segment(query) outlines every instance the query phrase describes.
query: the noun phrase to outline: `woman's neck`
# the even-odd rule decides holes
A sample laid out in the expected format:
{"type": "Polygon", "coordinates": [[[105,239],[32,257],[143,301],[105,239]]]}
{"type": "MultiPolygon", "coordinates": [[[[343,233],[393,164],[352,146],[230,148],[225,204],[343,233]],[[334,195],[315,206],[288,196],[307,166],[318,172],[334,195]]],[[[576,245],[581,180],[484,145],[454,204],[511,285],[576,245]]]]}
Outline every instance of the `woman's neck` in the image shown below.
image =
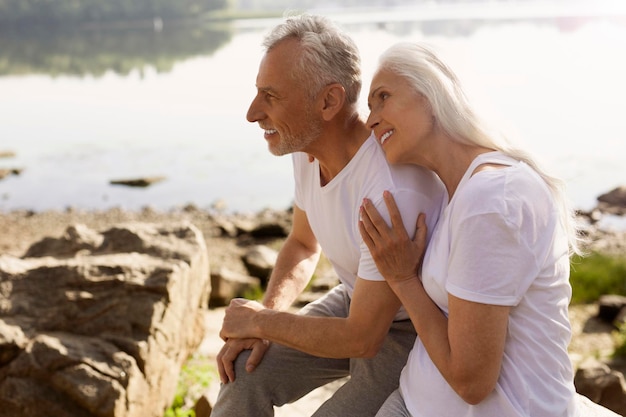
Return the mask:
{"type": "Polygon", "coordinates": [[[451,142],[444,148],[437,155],[433,160],[433,169],[445,185],[450,200],[451,200],[461,180],[476,157],[484,153],[494,151],[491,149],[473,145],[467,145],[456,142],[451,142]]]}

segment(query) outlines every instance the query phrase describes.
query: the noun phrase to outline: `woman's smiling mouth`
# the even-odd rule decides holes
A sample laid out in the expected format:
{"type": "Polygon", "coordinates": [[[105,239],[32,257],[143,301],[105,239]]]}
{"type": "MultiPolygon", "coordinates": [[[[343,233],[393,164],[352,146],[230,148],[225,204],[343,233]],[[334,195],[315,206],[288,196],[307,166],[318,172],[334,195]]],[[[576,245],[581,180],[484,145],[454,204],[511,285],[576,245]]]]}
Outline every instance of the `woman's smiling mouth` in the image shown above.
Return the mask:
{"type": "Polygon", "coordinates": [[[393,129],[384,133],[380,138],[380,142],[381,146],[386,142],[389,137],[393,135],[394,131],[393,129]]]}

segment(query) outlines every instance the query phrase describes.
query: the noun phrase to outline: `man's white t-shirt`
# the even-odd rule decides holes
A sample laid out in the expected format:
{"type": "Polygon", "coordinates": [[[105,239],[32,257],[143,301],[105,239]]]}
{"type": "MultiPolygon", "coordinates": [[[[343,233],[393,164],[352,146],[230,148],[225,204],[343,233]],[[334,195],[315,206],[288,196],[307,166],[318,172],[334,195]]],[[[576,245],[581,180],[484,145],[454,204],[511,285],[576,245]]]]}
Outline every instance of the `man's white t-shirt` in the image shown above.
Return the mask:
{"type": "Polygon", "coordinates": [[[481,403],[471,406],[455,393],[439,372],[418,337],[401,376],[400,389],[408,409],[414,417],[438,417],[443,416],[466,417],[562,417],[574,415],[574,399],[573,372],[567,349],[571,336],[568,312],[570,297],[568,244],[552,197],[544,181],[528,166],[496,152],[481,155],[472,163],[462,179],[452,199],[439,220],[426,253],[422,269],[422,282],[427,293],[447,316],[448,312],[448,293],[473,302],[511,307],[501,372],[495,390],[481,403]],[[472,174],[477,167],[485,163],[503,164],[507,167],[472,174]]]}
{"type": "MultiPolygon", "coordinates": [[[[369,198],[390,225],[389,214],[383,199],[383,192],[388,189],[393,195],[401,213],[406,229],[410,236],[414,235],[417,216],[421,212],[425,213],[429,232],[432,231],[440,213],[445,196],[445,189],[443,184],[433,172],[413,165],[391,165],[387,163],[384,152],[371,134],[345,168],[327,184],[321,187],[319,164],[317,160],[309,162],[307,153],[293,153],[295,183],[295,204],[306,213],[310,226],[318,241],[324,254],[329,260],[351,297],[357,276],[367,280],[384,281],[383,276],[379,273],[367,247],[361,237],[358,225],[360,207],[364,198],[369,198]]],[[[395,319],[404,319],[408,317],[404,312],[402,316],[395,319]]]]}

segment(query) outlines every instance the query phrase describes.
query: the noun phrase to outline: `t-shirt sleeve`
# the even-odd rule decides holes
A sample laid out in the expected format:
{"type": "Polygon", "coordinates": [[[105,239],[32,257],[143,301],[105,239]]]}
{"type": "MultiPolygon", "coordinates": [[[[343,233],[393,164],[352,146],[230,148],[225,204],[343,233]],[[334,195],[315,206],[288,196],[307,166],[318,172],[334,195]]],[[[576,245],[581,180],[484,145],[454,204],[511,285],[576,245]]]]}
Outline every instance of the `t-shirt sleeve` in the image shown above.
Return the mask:
{"type": "Polygon", "coordinates": [[[539,271],[535,254],[520,232],[519,225],[515,222],[508,221],[504,214],[499,212],[490,212],[473,215],[463,219],[457,224],[451,226],[452,231],[448,272],[447,291],[454,296],[471,301],[494,305],[513,306],[517,304],[539,271]]]}
{"type": "MultiPolygon", "coordinates": [[[[420,212],[426,213],[428,220],[433,220],[429,224],[429,233],[432,225],[434,227],[440,207],[440,201],[435,201],[432,196],[427,196],[421,193],[406,189],[393,191],[393,195],[402,217],[404,226],[411,239],[414,235],[417,218],[420,212]]],[[[364,279],[376,281],[383,281],[384,277],[379,272],[369,250],[363,240],[360,238],[360,249],[361,255],[358,270],[358,276],[364,279]]],[[[390,216],[385,203],[382,197],[372,201],[387,224],[391,225],[390,216]]]]}

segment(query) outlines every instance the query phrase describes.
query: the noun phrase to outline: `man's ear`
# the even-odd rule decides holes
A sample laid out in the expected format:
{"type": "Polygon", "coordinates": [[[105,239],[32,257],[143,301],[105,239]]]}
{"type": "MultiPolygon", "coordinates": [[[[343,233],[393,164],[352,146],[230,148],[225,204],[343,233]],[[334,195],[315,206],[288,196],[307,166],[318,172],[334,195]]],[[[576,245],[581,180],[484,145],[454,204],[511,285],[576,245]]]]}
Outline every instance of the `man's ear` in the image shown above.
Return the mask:
{"type": "Polygon", "coordinates": [[[326,122],[334,118],[337,113],[343,108],[346,98],[345,88],[337,83],[333,83],[325,87],[320,98],[323,100],[322,105],[322,116],[326,122]]]}

